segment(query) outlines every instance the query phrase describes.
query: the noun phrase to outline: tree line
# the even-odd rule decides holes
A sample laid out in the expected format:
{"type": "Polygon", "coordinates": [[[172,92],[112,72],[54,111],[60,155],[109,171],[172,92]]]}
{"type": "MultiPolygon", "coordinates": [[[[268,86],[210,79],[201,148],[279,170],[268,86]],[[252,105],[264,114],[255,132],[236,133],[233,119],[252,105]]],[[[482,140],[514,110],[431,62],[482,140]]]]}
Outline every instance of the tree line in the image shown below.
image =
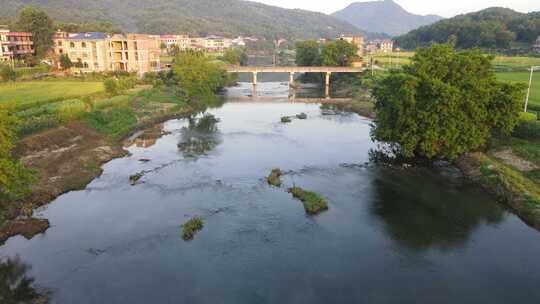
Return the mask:
{"type": "Polygon", "coordinates": [[[440,21],[428,26],[421,27],[395,39],[398,46],[405,49],[414,49],[418,47],[426,46],[436,43],[445,43],[449,41],[455,41],[455,46],[460,49],[472,48],[477,47],[485,49],[490,49],[509,50],[513,48],[520,48],[530,52],[531,47],[534,42],[540,35],[540,12],[525,14],[519,13],[509,9],[501,8],[490,8],[479,12],[462,15],[452,18],[440,21]]]}

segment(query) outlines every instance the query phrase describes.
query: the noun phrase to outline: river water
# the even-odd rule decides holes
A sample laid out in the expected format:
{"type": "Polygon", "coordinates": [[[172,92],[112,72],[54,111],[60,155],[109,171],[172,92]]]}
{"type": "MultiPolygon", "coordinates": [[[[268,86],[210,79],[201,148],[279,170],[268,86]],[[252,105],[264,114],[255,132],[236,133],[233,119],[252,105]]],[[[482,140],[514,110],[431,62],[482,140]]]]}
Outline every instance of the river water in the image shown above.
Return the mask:
{"type": "Polygon", "coordinates": [[[130,155],[107,163],[102,176],[94,180],[85,190],[67,193],[36,212],[36,216],[48,218],[53,226],[45,233],[28,240],[21,237],[11,238],[0,250],[2,258],[19,256],[20,262],[31,267],[26,274],[52,293],[53,303],[437,303],[540,303],[540,233],[532,229],[480,189],[464,180],[457,171],[450,168],[391,168],[370,163],[369,152],[375,146],[369,138],[370,121],[355,114],[324,115],[318,104],[288,103],[286,83],[262,83],[258,89],[263,96],[274,95],[277,99],[252,101],[234,98],[250,94],[249,83],[229,90],[229,100],[239,100],[209,111],[219,122],[208,116],[192,120],[169,120],[126,145],[130,155]],[[300,202],[292,198],[285,188],[295,185],[318,192],[329,201],[329,210],[317,216],[307,216],[300,202]],[[204,228],[188,243],[181,238],[181,224],[194,216],[204,217],[204,228]],[[276,166],[285,171],[284,188],[270,187],[263,178],[276,166]],[[308,120],[294,120],[289,124],[280,124],[280,116],[302,113],[308,114],[308,120]],[[129,176],[141,172],[145,173],[137,184],[131,186],[129,176]]]}

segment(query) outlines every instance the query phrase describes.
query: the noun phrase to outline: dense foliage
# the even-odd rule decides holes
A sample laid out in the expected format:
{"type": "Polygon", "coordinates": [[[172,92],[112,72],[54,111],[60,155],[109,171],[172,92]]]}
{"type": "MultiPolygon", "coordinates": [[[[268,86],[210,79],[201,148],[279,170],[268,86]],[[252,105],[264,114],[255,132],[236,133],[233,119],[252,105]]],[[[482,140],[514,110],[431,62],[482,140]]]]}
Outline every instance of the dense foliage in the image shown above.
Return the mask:
{"type": "Polygon", "coordinates": [[[336,18],[324,14],[300,10],[285,9],[248,1],[234,0],[157,0],[111,1],[107,0],[85,1],[77,1],[59,0],[55,1],[41,0],[3,0],[0,12],[0,18],[10,18],[18,14],[22,6],[31,5],[44,10],[58,21],[80,23],[102,21],[107,21],[117,25],[124,31],[133,31],[149,33],[179,33],[184,32],[195,35],[218,34],[216,35],[235,36],[240,35],[265,37],[271,39],[276,37],[291,38],[317,38],[321,37],[332,38],[342,34],[352,34],[362,32],[353,26],[336,18]]]}
{"type": "Polygon", "coordinates": [[[249,58],[247,52],[248,51],[244,48],[230,48],[226,50],[225,51],[221,59],[225,62],[231,64],[235,65],[246,66],[248,63],[249,58]]]}
{"type": "Polygon", "coordinates": [[[26,32],[31,32],[33,36],[32,38],[34,45],[35,53],[38,58],[42,58],[53,45],[53,41],[52,39],[55,32],[53,21],[44,11],[28,6],[21,10],[19,17],[15,25],[16,30],[26,32]]]}
{"type": "Polygon", "coordinates": [[[5,106],[0,106],[0,223],[4,218],[5,212],[11,202],[23,198],[28,191],[29,183],[32,179],[32,175],[23,166],[23,165],[12,157],[12,150],[15,144],[15,127],[17,120],[5,106]]]}
{"type": "Polygon", "coordinates": [[[350,66],[353,60],[357,55],[357,46],[342,40],[327,42],[322,44],[314,40],[308,40],[306,41],[298,42],[296,45],[296,64],[299,66],[350,66]]]}
{"type": "Polygon", "coordinates": [[[9,81],[15,81],[17,77],[17,75],[14,69],[8,64],[4,64],[0,63],[0,81],[6,82],[9,81]]]}
{"type": "Polygon", "coordinates": [[[407,157],[454,159],[464,153],[483,147],[493,134],[509,134],[516,125],[524,96],[524,87],[520,84],[510,84],[497,81],[491,63],[492,59],[485,56],[478,50],[468,50],[460,53],[455,51],[452,45],[446,44],[418,50],[410,65],[405,67],[402,71],[393,73],[383,80],[374,90],[376,101],[376,117],[372,135],[375,140],[388,143],[397,154],[407,157]]]}
{"type": "Polygon", "coordinates": [[[344,67],[352,65],[353,60],[357,55],[358,47],[355,45],[347,42],[343,40],[338,40],[334,42],[328,42],[324,44],[321,54],[321,62],[323,66],[340,66],[344,67]]]}
{"type": "Polygon", "coordinates": [[[221,64],[204,55],[204,53],[193,51],[185,51],[176,56],[173,66],[173,73],[178,85],[185,92],[188,97],[196,97],[211,96],[225,86],[227,79],[226,73],[221,64]]]}
{"type": "Polygon", "coordinates": [[[319,42],[314,40],[307,40],[309,41],[304,41],[296,43],[296,64],[299,66],[317,66],[321,64],[320,51],[321,46],[319,42]]]}
{"type": "Polygon", "coordinates": [[[397,46],[407,49],[413,49],[420,46],[425,46],[435,43],[445,43],[450,40],[456,39],[456,47],[461,48],[469,48],[476,47],[496,49],[508,49],[517,43],[522,43],[526,44],[526,48],[530,49],[531,44],[540,36],[540,12],[526,14],[522,14],[509,9],[499,8],[490,8],[479,12],[462,15],[452,18],[440,21],[431,25],[422,27],[396,39],[397,46]]]}

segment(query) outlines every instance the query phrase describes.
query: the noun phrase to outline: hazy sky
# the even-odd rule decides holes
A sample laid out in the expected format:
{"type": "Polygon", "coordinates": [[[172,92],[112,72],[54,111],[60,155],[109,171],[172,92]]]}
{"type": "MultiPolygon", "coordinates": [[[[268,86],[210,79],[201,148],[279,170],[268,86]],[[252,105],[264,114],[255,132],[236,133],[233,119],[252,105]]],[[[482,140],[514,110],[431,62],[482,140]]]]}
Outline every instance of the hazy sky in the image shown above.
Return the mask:
{"type": "MultiPolygon", "coordinates": [[[[540,11],[540,0],[451,0],[447,1],[421,0],[393,0],[409,11],[416,14],[436,14],[445,17],[451,17],[458,14],[476,11],[489,7],[496,6],[508,7],[521,12],[540,11]]],[[[273,5],[290,8],[298,8],[327,13],[331,13],[344,8],[353,2],[365,2],[365,0],[269,0],[251,0],[273,5]]]]}

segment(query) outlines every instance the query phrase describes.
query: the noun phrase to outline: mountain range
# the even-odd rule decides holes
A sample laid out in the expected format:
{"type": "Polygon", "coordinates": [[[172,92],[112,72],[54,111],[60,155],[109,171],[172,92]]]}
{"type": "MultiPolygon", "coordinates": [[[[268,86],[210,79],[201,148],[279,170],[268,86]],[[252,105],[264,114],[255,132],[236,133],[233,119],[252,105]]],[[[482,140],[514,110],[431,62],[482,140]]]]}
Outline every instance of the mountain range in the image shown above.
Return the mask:
{"type": "Polygon", "coordinates": [[[334,13],[332,15],[357,27],[369,32],[380,33],[385,33],[389,35],[401,35],[406,33],[421,26],[431,24],[444,18],[436,15],[416,15],[408,12],[392,0],[385,0],[383,1],[357,2],[351,4],[344,9],[334,13]]]}
{"type": "Polygon", "coordinates": [[[243,35],[273,38],[277,37],[295,39],[322,38],[333,38],[343,34],[364,34],[357,27],[328,15],[309,11],[294,9],[286,9],[254,2],[237,0],[82,0],[0,0],[0,20],[14,19],[22,7],[29,5],[42,9],[57,21],[66,22],[84,22],[107,21],[113,23],[125,31],[135,31],[149,33],[186,33],[199,35],[214,34],[229,36],[243,35]]]}

